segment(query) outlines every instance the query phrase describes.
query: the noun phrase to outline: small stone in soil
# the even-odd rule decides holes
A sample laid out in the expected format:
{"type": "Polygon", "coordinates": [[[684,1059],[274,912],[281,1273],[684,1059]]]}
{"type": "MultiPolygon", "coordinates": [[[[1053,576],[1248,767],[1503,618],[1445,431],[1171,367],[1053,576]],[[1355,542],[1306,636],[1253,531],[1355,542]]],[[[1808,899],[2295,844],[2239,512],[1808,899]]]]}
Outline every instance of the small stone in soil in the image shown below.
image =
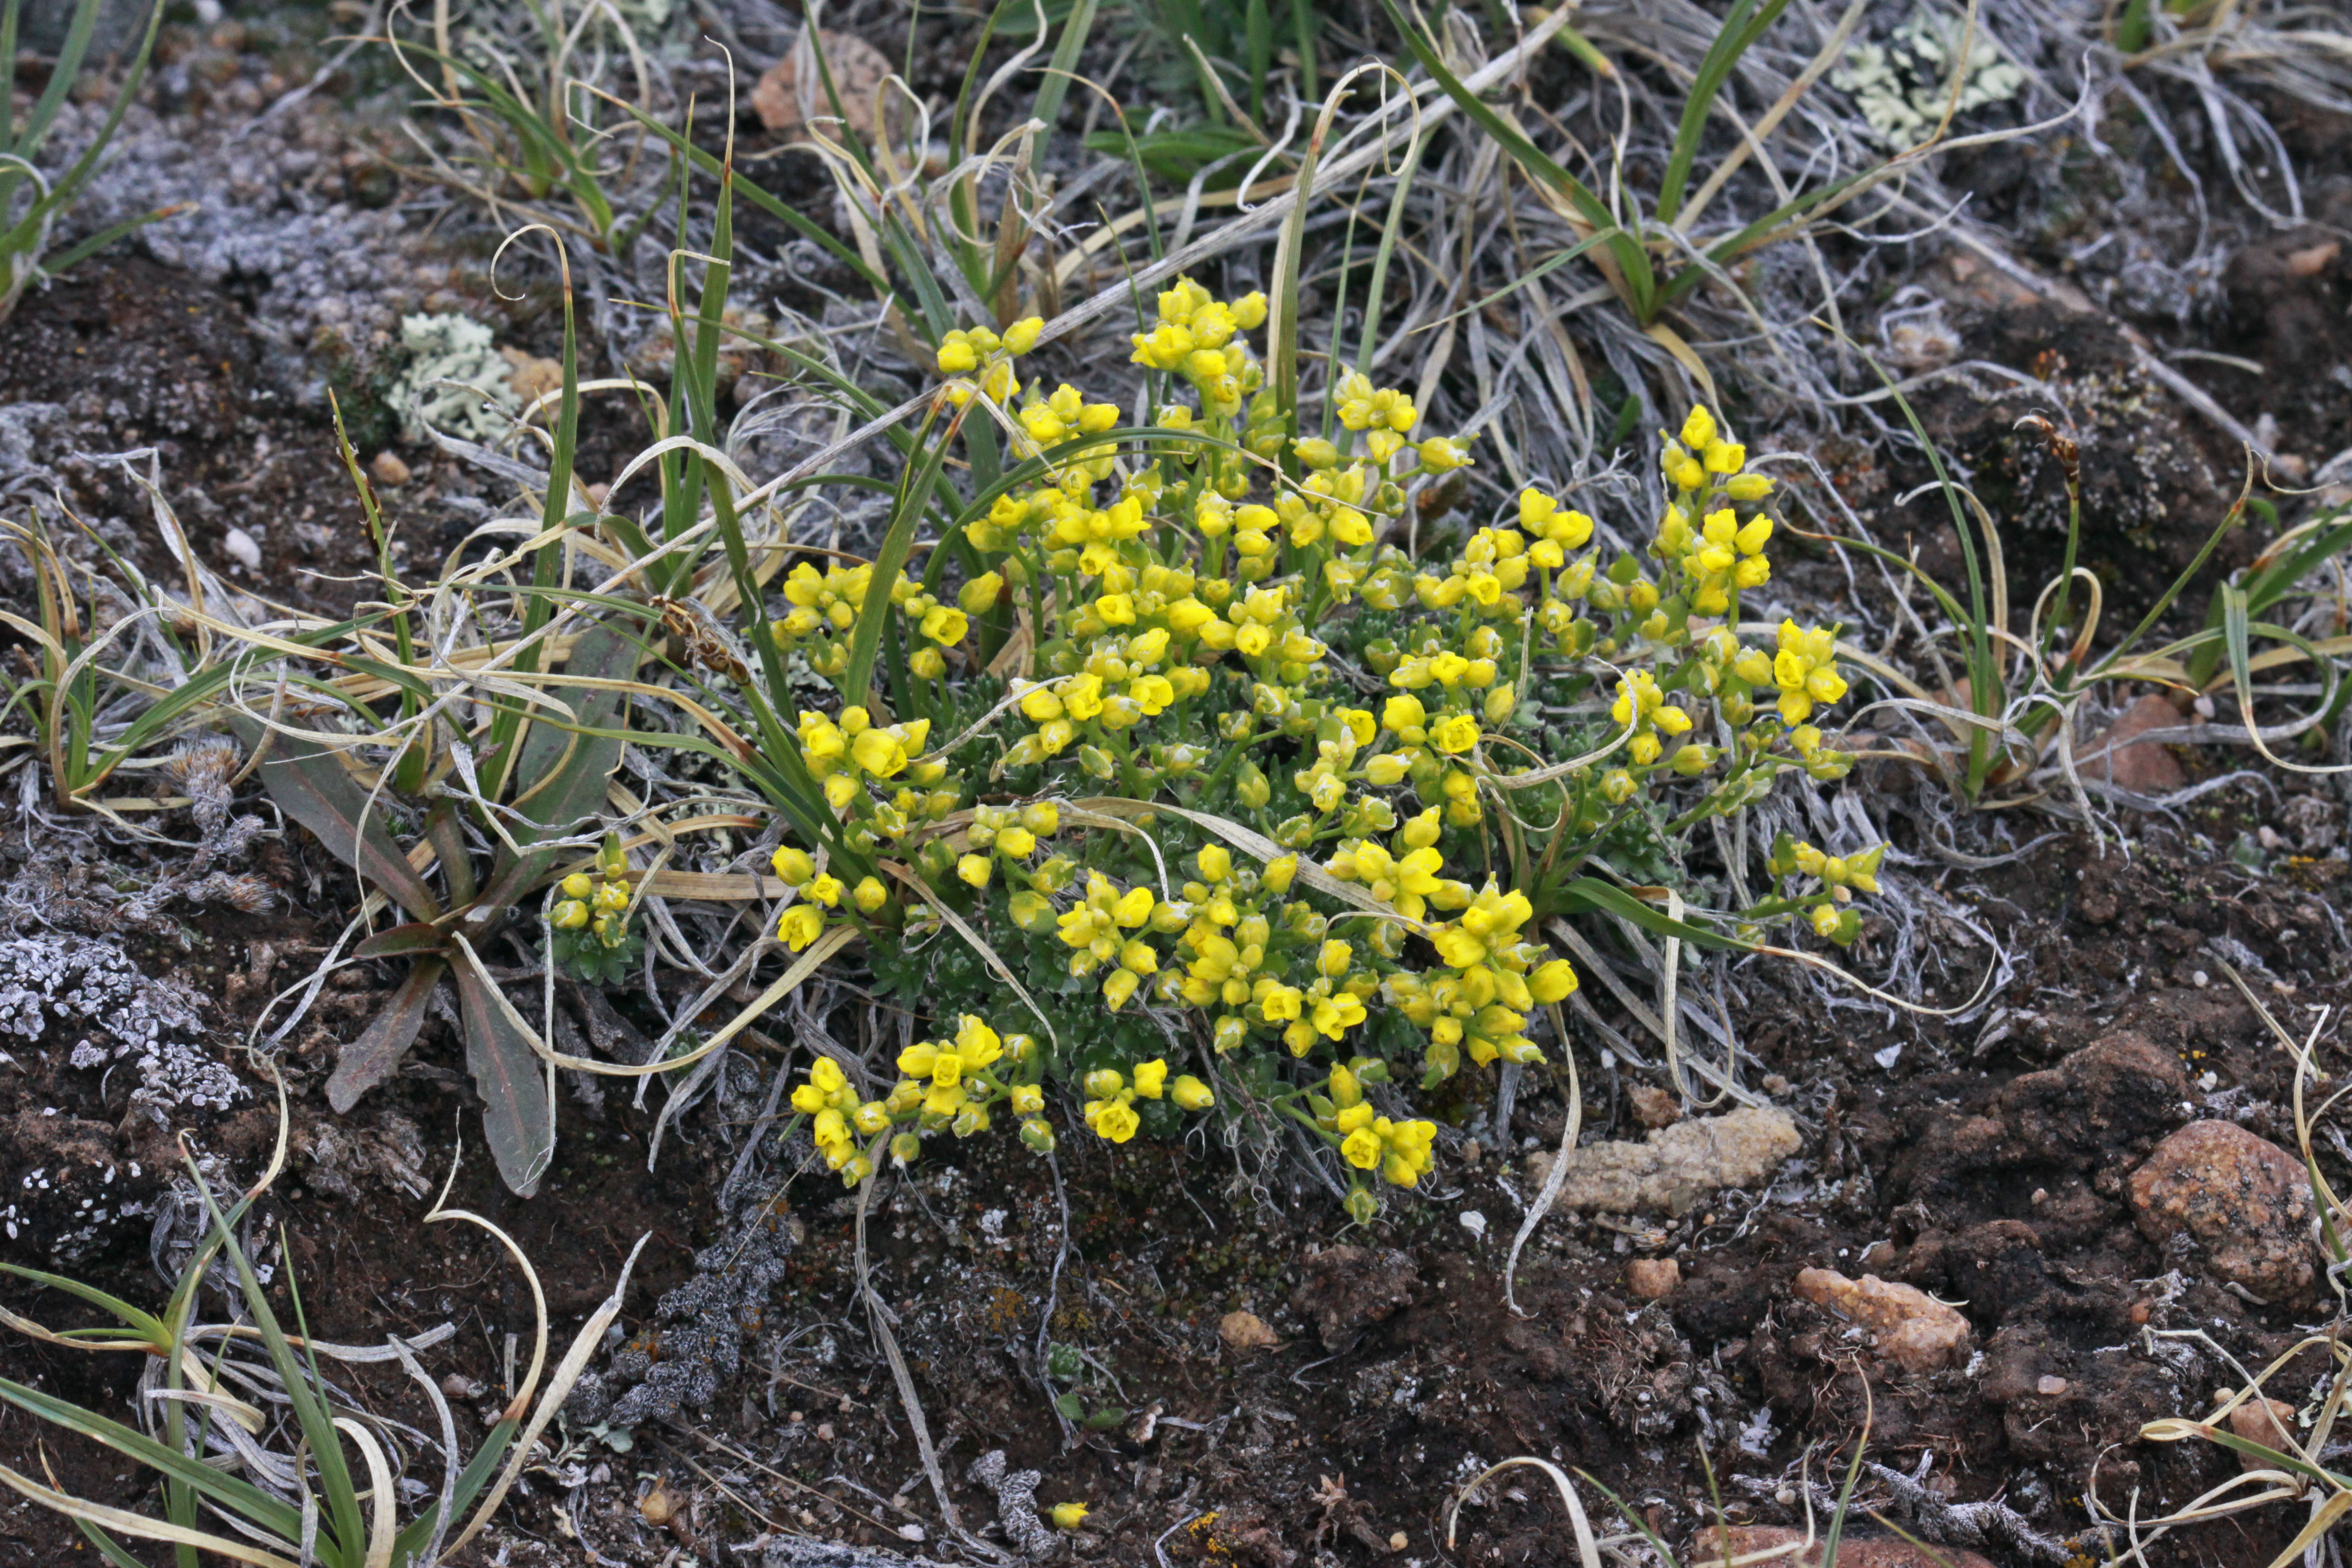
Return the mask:
{"type": "Polygon", "coordinates": [[[1244,1310],[1234,1310],[1225,1314],[1220,1321],[1220,1335],[1225,1344],[1238,1352],[1276,1347],[1280,1342],[1274,1331],[1255,1314],[1244,1310]]]}
{"type": "Polygon", "coordinates": [[[1643,1258],[1633,1261],[1627,1268],[1627,1287],[1634,1297],[1643,1300],[1660,1300],[1672,1294],[1680,1283],[1680,1269],[1677,1261],[1672,1258],[1643,1258]]]}
{"type": "Polygon", "coordinates": [[[386,449],[378,453],[370,465],[371,473],[377,483],[387,488],[399,488],[408,483],[412,477],[411,468],[395,452],[386,449]]]}
{"type": "Polygon", "coordinates": [[[1807,1268],[1798,1273],[1796,1293],[1873,1331],[1879,1357],[1908,1372],[1937,1372],[1966,1360],[1971,1326],[1955,1308],[1907,1284],[1891,1283],[1866,1273],[1858,1282],[1831,1269],[1807,1268]]]}
{"type": "Polygon", "coordinates": [[[2164,1140],[2130,1178],[2129,1192],[2135,1219],[2141,1232],[2161,1247],[2184,1232],[2204,1247],[2210,1268],[2221,1278],[2269,1300],[2299,1299],[2310,1289],[2314,1278],[2312,1231],[2315,1215],[2307,1174],[2299,1161],[2284,1150],[2231,1121],[2208,1120],[2189,1123],[2164,1140]]]}
{"type": "MultiPolygon", "coordinates": [[[[2290,1404],[2276,1399],[2257,1398],[2232,1409],[2227,1420],[2233,1435],[2287,1455],[2298,1450],[2288,1424],[2294,1420],[2296,1409],[2290,1404]]],[[[2273,1468],[2272,1462],[2254,1455],[2240,1453],[2242,1469],[2273,1468]]]]}

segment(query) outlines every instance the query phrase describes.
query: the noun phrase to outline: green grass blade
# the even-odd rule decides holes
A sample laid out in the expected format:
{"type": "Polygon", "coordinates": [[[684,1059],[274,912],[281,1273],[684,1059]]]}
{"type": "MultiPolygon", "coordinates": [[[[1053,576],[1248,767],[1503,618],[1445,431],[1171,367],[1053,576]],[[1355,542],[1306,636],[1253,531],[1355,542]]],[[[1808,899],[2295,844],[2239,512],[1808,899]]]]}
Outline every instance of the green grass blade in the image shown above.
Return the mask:
{"type": "Polygon", "coordinates": [[[1077,69],[1097,16],[1098,0],[1075,0],[1032,104],[1031,116],[1045,126],[1033,140],[1030,168],[1033,173],[1044,167],[1045,157],[1073,78],[1077,69]]]}
{"type": "Polygon", "coordinates": [[[1654,319],[1658,303],[1658,289],[1649,257],[1638,242],[1619,225],[1616,216],[1580,181],[1500,117],[1450,70],[1431,43],[1407,21],[1394,0],[1380,1],[1415,58],[1465,114],[1493,139],[1528,173],[1563,195],[1595,231],[1613,231],[1607,248],[1623,280],[1629,308],[1644,322],[1654,319]]]}
{"type": "Polygon", "coordinates": [[[135,1428],[10,1379],[0,1378],[0,1401],[113,1450],[183,1485],[195,1488],[205,1497],[262,1528],[299,1541],[299,1511],[249,1482],[204,1464],[153,1439],[135,1428]]]}
{"type": "Polygon", "coordinates": [[[61,1289],[116,1317],[161,1354],[168,1350],[171,1335],[161,1320],[109,1293],[78,1280],[0,1260],[0,1270],[37,1283],[61,1289]]]}
{"type": "Polygon", "coordinates": [[[1678,938],[1700,947],[1734,952],[1751,951],[1751,945],[1685,921],[1678,921],[1612,884],[1595,878],[1580,876],[1567,879],[1559,888],[1559,913],[1576,913],[1600,911],[1618,916],[1658,935],[1678,938]]]}
{"type": "Polygon", "coordinates": [[[1759,10],[1751,0],[1738,0],[1725,19],[1700,66],[1685,102],[1655,204],[1659,221],[1672,225],[1679,214],[1690,175],[1717,97],[1738,61],[1786,7],[1789,0],[1767,0],[1759,10]]]}
{"type": "Polygon", "coordinates": [[[922,442],[939,424],[940,405],[935,401],[917,438],[920,462],[908,469],[899,488],[890,524],[875,560],[867,602],[870,606],[879,595],[880,609],[858,615],[840,689],[845,703],[859,704],[866,701],[882,631],[890,611],[887,584],[894,582],[907,562],[924,509],[919,499],[929,494],[945,462],[956,433],[962,424],[961,412],[940,432],[938,440],[924,450],[922,442]]]}
{"type": "Polygon", "coordinates": [[[207,1184],[198,1175],[197,1189],[213,1221],[218,1250],[227,1258],[238,1278],[245,1300],[289,1406],[310,1448],[337,1549],[345,1561],[356,1561],[369,1537],[338,1429],[317,1384],[308,1377],[268,1303],[266,1292],[230,1229],[231,1220],[221,1213],[207,1184]]]}

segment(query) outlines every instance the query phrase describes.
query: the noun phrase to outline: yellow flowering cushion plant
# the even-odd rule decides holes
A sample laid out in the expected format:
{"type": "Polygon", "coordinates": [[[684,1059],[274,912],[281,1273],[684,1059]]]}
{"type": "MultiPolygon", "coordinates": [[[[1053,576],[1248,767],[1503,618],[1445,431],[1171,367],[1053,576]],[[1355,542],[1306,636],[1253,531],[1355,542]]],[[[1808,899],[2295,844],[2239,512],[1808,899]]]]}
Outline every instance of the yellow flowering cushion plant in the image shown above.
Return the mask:
{"type": "MultiPolygon", "coordinates": [[[[870,689],[801,710],[785,760],[830,819],[828,871],[809,842],[777,848],[774,873],[794,890],[777,935],[801,951],[833,922],[861,928],[878,984],[959,1031],[899,1053],[900,1082],[869,1102],[824,1089],[822,1151],[843,1173],[916,1158],[929,1135],[976,1136],[1004,1106],[1028,1148],[1050,1152],[1066,1115],[1108,1143],[1171,1133],[1238,1092],[1315,1131],[1352,1178],[1349,1211],[1360,1219],[1431,1169],[1435,1126],[1365,1095],[1397,1066],[1424,1085],[1507,1062],[1536,1068],[1579,974],[1549,942],[1552,921],[1591,906],[1574,888],[1599,865],[1679,867],[1697,823],[1746,811],[1791,771],[1829,781],[1852,766],[1833,731],[1848,689],[1835,627],[1748,620],[1770,579],[1778,489],[1724,420],[1702,406],[1659,437],[1663,502],[1640,525],[1540,482],[1477,500],[1478,446],[1431,429],[1407,392],[1343,372],[1327,427],[1281,406],[1251,339],[1267,319],[1262,296],[1223,300],[1187,277],[1160,292],[1130,345],[1151,430],[1078,383],[1025,382],[1015,365],[1041,339],[1035,320],[950,331],[936,350],[944,402],[1002,436],[987,464],[1004,477],[971,503],[931,558],[890,569],[830,557],[791,566],[771,626],[794,668],[837,681],[858,645],[885,650],[870,689]],[[988,1049],[1010,976],[1052,1024],[1052,1037],[988,1049]]],[[[1728,915],[1737,931],[1791,923],[1837,942],[1859,934],[1855,899],[1876,890],[1883,846],[1775,846],[1769,895],[1728,915]]]]}

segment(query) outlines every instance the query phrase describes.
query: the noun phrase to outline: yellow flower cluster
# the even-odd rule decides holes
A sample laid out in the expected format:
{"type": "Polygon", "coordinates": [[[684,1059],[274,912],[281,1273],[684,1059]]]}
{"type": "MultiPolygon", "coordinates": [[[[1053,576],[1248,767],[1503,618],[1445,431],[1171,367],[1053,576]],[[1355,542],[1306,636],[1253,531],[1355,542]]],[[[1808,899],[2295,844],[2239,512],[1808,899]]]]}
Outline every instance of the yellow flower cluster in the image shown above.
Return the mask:
{"type": "MultiPolygon", "coordinates": [[[[991,1128],[992,1107],[1003,1105],[1022,1120],[1021,1138],[1034,1152],[1049,1152],[1055,1147],[1042,1082],[1043,1057],[1034,1037],[1021,1034],[1003,1037],[975,1015],[965,1014],[953,1038],[912,1044],[896,1058],[901,1078],[881,1100],[862,1100],[837,1061],[821,1056],[791,1097],[794,1110],[811,1118],[811,1133],[821,1154],[849,1186],[870,1175],[886,1136],[891,1157],[903,1166],[918,1157],[924,1134],[944,1131],[967,1139],[991,1128]]],[[[1128,1073],[1105,1068],[1087,1075],[1085,1121],[1097,1135],[1116,1143],[1129,1140],[1141,1124],[1135,1100],[1167,1099],[1185,1111],[1200,1112],[1214,1105],[1214,1092],[1192,1074],[1171,1078],[1164,1059],[1139,1063],[1128,1073]]]]}
{"type": "Polygon", "coordinates": [[[977,393],[1003,406],[1022,390],[1012,362],[1034,350],[1045,327],[1042,319],[1033,316],[1013,323],[1001,336],[985,326],[951,331],[945,334],[937,352],[937,365],[943,374],[954,378],[942,389],[950,401],[961,408],[977,393]]]}
{"type": "Polygon", "coordinates": [[[1214,1104],[1213,1091],[1199,1078],[1183,1074],[1171,1081],[1165,1060],[1157,1058],[1135,1065],[1129,1074],[1109,1068],[1087,1073],[1082,1085],[1087,1097],[1082,1114],[1087,1124],[1098,1136],[1111,1142],[1124,1142],[1132,1138],[1141,1124],[1134,1107],[1137,1098],[1157,1100],[1164,1095],[1185,1110],[1201,1111],[1214,1104]]]}
{"type": "MultiPolygon", "coordinates": [[[[830,562],[822,574],[807,562],[795,566],[782,584],[782,595],[791,608],[770,626],[779,647],[802,650],[814,672],[833,679],[846,669],[850,638],[873,594],[871,564],[846,567],[830,562]]],[[[941,650],[961,645],[969,632],[971,618],[992,609],[1003,588],[1003,577],[988,573],[968,581],[951,605],[901,573],[892,582],[887,599],[902,616],[912,642],[920,644],[908,658],[911,673],[933,681],[946,675],[947,664],[941,650]]]]}
{"type": "Polygon", "coordinates": [[[882,909],[890,897],[880,879],[867,874],[850,889],[839,879],[816,869],[813,858],[798,847],[785,846],[774,850],[771,863],[780,880],[801,892],[801,900],[786,910],[780,921],[778,935],[793,952],[806,949],[822,933],[825,910],[839,909],[845,895],[857,910],[870,916],[882,909]]]}
{"type": "Polygon", "coordinates": [[[1387,978],[1388,998],[1409,1020],[1430,1034],[1425,1060],[1431,1082],[1453,1075],[1464,1050],[1481,1068],[1496,1059],[1528,1064],[1546,1059],[1522,1031],[1534,1006],[1560,1002],[1579,987],[1574,967],[1539,944],[1524,941],[1519,931],[1534,913],[1532,903],[1517,889],[1504,894],[1491,879],[1459,908],[1455,919],[1431,930],[1430,939],[1452,973],[1416,974],[1402,970],[1387,978]]]}
{"type": "Polygon", "coordinates": [[[1088,871],[1085,896],[1055,921],[1061,942],[1075,950],[1068,961],[1069,973],[1081,978],[1108,966],[1100,992],[1108,1006],[1116,1012],[1132,998],[1144,981],[1160,971],[1160,955],[1146,939],[1151,933],[1169,934],[1184,927],[1189,912],[1183,905],[1160,901],[1149,886],[1140,884],[1124,890],[1099,871],[1088,871]]]}
{"type": "MultiPolygon", "coordinates": [[[[862,867],[853,889],[794,848],[775,863],[795,890],[780,934],[804,947],[832,917],[893,932],[933,931],[929,905],[962,912],[1036,984],[1061,968],[1101,996],[1087,1026],[1130,1062],[1139,1012],[1187,1008],[1219,1056],[1246,1055],[1281,1112],[1314,1128],[1355,1172],[1409,1187],[1430,1167],[1434,1126],[1381,1117],[1362,1092],[1387,1069],[1365,1051],[1382,1007],[1421,1032],[1424,1083],[1497,1061],[1540,1063],[1530,1016],[1575,992],[1577,972],[1539,940],[1567,877],[1620,834],[1651,846],[1759,799],[1786,770],[1833,778],[1850,765],[1812,721],[1846,694],[1833,628],[1783,624],[1774,648],[1742,646],[1740,596],[1769,583],[1773,486],[1706,408],[1664,441],[1669,500],[1643,555],[1551,489],[1524,488],[1506,515],[1441,524],[1462,487],[1427,483],[1470,461],[1467,445],[1429,433],[1411,395],[1351,371],[1337,378],[1326,437],[1281,405],[1246,337],[1266,318],[1262,296],[1226,301],[1180,278],[1131,344],[1155,401],[1150,438],[1120,435],[1121,409],[1070,384],[1023,385],[1013,362],[1038,342],[1039,322],[951,333],[938,352],[951,402],[986,396],[1028,472],[962,527],[949,598],[942,558],[883,587],[859,565],[796,566],[776,636],[835,675],[868,606],[893,605],[891,703],[961,731],[981,700],[1002,713],[975,731],[995,763],[926,756],[929,719],[885,723],[865,706],[801,715],[798,752],[840,823],[834,854],[862,867]],[[1606,761],[1536,769],[1560,799],[1547,853],[1502,856],[1479,833],[1556,725],[1606,761]],[[1057,792],[1182,804],[1183,813],[1138,824],[1168,856],[1148,868],[1106,833],[1062,838],[1057,792]],[[1202,812],[1245,826],[1267,863],[1187,835],[1202,812]],[[1014,665],[1002,703],[984,682],[938,694],[937,682],[999,658],[1014,665]],[[927,890],[913,901],[862,869],[866,856],[911,864],[927,890]],[[1414,558],[1398,547],[1410,537],[1449,542],[1414,558]]],[[[964,1032],[901,1055],[904,1081],[869,1107],[825,1100],[842,1128],[913,1156],[922,1131],[985,1128],[992,1105],[1010,1103],[1031,1146],[1051,1148],[1041,1082],[1102,1056],[1018,1057],[970,1016],[964,1032]]],[[[1205,1109],[1209,1088],[1156,1060],[1084,1075],[1086,1125],[1114,1142],[1164,1117],[1150,1101],[1205,1109]]],[[[1876,854],[1837,861],[1796,846],[1779,872],[1819,882],[1756,907],[1755,922],[1808,917],[1835,941],[1859,929],[1846,901],[1875,888],[1876,854]]],[[[1523,824],[1554,821],[1550,802],[1522,795],[1507,810],[1523,824]]],[[[1376,1200],[1355,1178],[1349,1212],[1376,1200]]]]}
{"type": "Polygon", "coordinates": [[[1334,1064],[1326,1081],[1325,1093],[1313,1102],[1318,1122],[1339,1139],[1341,1157],[1355,1169],[1377,1173],[1392,1185],[1412,1188],[1432,1165],[1435,1124],[1423,1119],[1396,1121],[1381,1114],[1364,1099],[1362,1073],[1375,1067],[1361,1058],[1353,1064],[1334,1064]]]}
{"type": "Polygon", "coordinates": [[[1243,399],[1262,384],[1262,372],[1238,335],[1264,324],[1267,308],[1263,292],[1254,292],[1228,305],[1186,277],[1157,298],[1157,321],[1150,332],[1134,335],[1132,363],[1188,377],[1200,395],[1205,411],[1228,418],[1240,411],[1243,399]]]}
{"type": "Polygon", "coordinates": [[[888,1125],[888,1113],[880,1101],[861,1101],[839,1064],[830,1057],[821,1057],[813,1064],[808,1080],[795,1089],[790,1100],[795,1111],[812,1117],[812,1138],[831,1169],[842,1174],[845,1184],[854,1185],[872,1172],[872,1161],[859,1149],[858,1135],[877,1133],[888,1125]]]}
{"type": "Polygon", "coordinates": [[[551,922],[560,931],[587,930],[607,948],[619,946],[626,939],[628,912],[632,900],[630,868],[617,839],[608,836],[599,853],[595,874],[574,872],[563,878],[557,891],[562,895],[550,912],[551,922]]]}
{"type": "Polygon", "coordinates": [[[828,805],[837,813],[845,812],[863,796],[866,780],[887,781],[904,773],[916,784],[933,784],[945,775],[943,763],[914,763],[928,738],[930,723],[928,719],[887,725],[875,724],[865,706],[845,706],[836,721],[817,710],[803,710],[797,731],[803,760],[820,783],[828,805]]]}

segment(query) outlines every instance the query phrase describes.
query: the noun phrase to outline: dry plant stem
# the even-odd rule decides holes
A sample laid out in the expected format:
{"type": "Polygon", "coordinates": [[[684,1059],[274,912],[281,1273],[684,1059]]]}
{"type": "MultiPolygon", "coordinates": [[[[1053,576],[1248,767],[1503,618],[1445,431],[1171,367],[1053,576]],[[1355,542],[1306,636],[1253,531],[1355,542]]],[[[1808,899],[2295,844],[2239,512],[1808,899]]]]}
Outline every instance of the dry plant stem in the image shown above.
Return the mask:
{"type": "Polygon", "coordinates": [[[945,1524],[961,1541],[993,1563],[1010,1562],[1001,1551],[971,1537],[964,1529],[947,1486],[911,1373],[889,1325],[894,1314],[872,1286],[866,1242],[866,1223],[876,1175],[868,1174],[860,1184],[856,1227],[856,1264],[860,1295],[866,1308],[869,1328],[889,1363],[926,1473],[945,1524]]]}

